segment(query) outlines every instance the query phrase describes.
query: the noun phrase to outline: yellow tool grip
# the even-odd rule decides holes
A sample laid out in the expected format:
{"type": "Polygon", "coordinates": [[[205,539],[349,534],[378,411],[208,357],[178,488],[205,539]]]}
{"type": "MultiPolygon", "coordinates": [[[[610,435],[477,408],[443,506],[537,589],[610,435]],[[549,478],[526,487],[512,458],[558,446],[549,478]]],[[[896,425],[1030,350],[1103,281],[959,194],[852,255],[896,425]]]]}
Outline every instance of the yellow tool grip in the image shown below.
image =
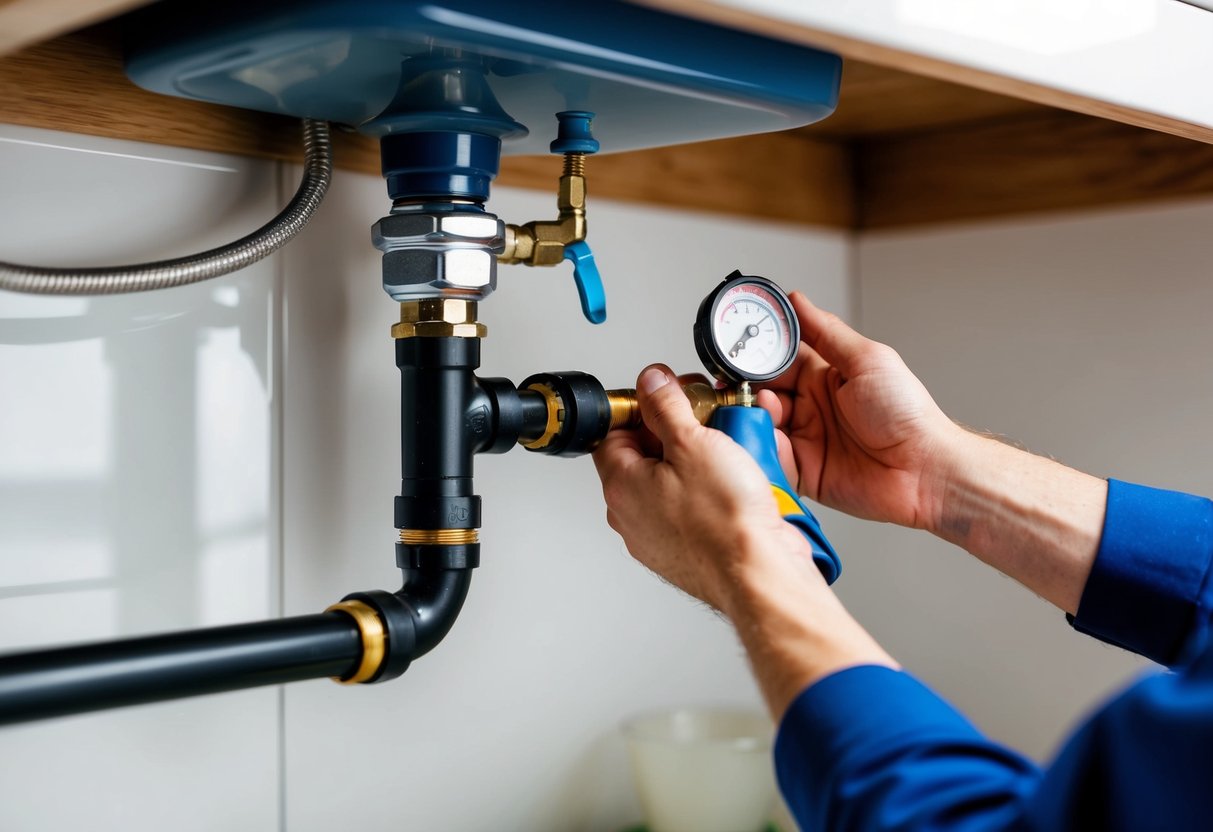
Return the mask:
{"type": "Polygon", "coordinates": [[[776,485],[771,484],[771,488],[776,500],[780,516],[801,515],[805,513],[803,508],[798,500],[783,489],[776,485]]]}

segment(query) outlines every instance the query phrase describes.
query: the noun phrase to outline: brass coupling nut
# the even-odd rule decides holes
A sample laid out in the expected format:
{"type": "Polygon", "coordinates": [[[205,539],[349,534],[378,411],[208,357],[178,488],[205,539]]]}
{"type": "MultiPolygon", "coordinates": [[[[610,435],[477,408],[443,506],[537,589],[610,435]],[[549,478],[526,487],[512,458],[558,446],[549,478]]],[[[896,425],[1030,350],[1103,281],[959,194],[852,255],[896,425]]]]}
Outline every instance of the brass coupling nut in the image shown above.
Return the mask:
{"type": "Polygon", "coordinates": [[[331,605],[325,612],[340,612],[349,616],[354,620],[360,630],[362,645],[362,656],[358,667],[351,676],[344,677],[332,677],[333,681],[343,684],[358,684],[370,681],[379,671],[387,655],[386,629],[383,621],[373,607],[359,600],[347,600],[331,605]]]}
{"type": "Polygon", "coordinates": [[[432,298],[400,302],[401,315],[400,322],[392,325],[391,334],[394,339],[404,339],[416,337],[440,337],[483,338],[487,336],[487,327],[476,320],[477,306],[476,301],[448,298],[432,298]]]}

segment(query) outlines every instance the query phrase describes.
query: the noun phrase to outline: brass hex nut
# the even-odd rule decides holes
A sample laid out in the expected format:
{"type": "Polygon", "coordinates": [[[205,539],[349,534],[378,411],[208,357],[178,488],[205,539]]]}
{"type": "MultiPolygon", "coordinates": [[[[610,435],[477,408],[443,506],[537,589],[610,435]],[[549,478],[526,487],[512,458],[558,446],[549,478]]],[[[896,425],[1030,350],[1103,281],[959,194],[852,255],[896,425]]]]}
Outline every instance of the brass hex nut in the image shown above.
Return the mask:
{"type": "Polygon", "coordinates": [[[450,298],[429,298],[401,303],[401,320],[391,328],[393,338],[432,337],[453,337],[482,338],[487,335],[487,328],[476,320],[477,304],[473,301],[450,298]]]}

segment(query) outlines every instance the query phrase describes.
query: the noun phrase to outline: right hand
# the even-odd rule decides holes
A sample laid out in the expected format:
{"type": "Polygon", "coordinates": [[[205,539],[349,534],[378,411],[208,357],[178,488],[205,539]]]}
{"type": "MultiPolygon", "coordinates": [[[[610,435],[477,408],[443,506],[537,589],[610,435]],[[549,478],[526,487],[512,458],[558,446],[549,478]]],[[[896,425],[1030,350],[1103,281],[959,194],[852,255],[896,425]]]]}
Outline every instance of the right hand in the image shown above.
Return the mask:
{"type": "Polygon", "coordinates": [[[592,455],[602,482],[609,526],[620,534],[632,556],[668,581],[728,615],[735,606],[748,573],[768,570],[771,563],[793,556],[824,590],[825,584],[812,562],[812,552],[802,535],[782,519],[766,476],[746,451],[723,433],[700,425],[674,374],[665,365],[652,365],[637,380],[637,397],[644,421],[643,427],[611,431],[592,455]]]}
{"type": "Polygon", "coordinates": [[[941,411],[924,387],[892,348],[863,337],[834,315],[814,307],[803,294],[796,292],[790,296],[800,322],[802,341],[794,367],[759,393],[758,403],[772,413],[781,462],[792,483],[810,498],[858,517],[929,529],[939,522],[950,462],[966,434],[941,411]]]}

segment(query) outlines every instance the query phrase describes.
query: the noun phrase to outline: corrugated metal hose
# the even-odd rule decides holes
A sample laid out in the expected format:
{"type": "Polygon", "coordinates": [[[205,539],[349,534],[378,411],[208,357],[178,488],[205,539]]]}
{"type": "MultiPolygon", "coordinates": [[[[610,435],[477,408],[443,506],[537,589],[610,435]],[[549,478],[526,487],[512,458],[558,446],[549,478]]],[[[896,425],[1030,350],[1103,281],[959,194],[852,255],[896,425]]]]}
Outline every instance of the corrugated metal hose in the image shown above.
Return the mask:
{"type": "Polygon", "coordinates": [[[240,270],[262,259],[283,246],[302,230],[320,204],[330,183],[332,170],[332,151],[328,124],[322,121],[306,120],[302,123],[305,155],[303,178],[295,195],[281,213],[261,228],[234,242],[208,251],[173,259],[132,265],[95,268],[43,268],[0,262],[0,289],[16,292],[50,295],[102,295],[135,292],[174,287],[202,281],[240,270]]]}

